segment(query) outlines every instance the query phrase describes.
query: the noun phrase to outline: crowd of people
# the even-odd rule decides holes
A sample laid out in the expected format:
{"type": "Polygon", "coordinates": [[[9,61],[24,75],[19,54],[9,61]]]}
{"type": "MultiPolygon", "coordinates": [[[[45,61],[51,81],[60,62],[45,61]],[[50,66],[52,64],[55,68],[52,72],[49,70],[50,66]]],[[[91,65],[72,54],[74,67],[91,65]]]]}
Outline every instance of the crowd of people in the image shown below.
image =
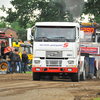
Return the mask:
{"type": "Polygon", "coordinates": [[[13,52],[11,48],[8,49],[9,51],[7,55],[7,59],[8,63],[7,61],[8,64],[7,69],[7,73],[16,73],[17,71],[17,67],[20,67],[18,69],[20,70],[17,72],[22,73],[24,71],[25,74],[27,70],[28,61],[28,57],[25,51],[23,51],[22,57],[22,61],[21,59],[18,51],[13,50],[13,52]]]}

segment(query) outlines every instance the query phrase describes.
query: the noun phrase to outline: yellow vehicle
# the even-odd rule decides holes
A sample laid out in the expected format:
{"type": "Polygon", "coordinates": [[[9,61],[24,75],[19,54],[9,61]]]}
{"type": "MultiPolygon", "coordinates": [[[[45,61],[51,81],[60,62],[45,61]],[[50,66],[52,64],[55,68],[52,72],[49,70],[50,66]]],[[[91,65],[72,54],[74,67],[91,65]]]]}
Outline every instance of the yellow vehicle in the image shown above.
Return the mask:
{"type": "Polygon", "coordinates": [[[28,67],[30,71],[32,67],[32,64],[33,55],[32,48],[32,44],[28,43],[30,42],[24,41],[26,42],[13,42],[13,46],[17,51],[18,49],[19,54],[22,60],[22,55],[23,51],[27,51],[26,52],[27,55],[28,53],[29,65],[28,67]]]}

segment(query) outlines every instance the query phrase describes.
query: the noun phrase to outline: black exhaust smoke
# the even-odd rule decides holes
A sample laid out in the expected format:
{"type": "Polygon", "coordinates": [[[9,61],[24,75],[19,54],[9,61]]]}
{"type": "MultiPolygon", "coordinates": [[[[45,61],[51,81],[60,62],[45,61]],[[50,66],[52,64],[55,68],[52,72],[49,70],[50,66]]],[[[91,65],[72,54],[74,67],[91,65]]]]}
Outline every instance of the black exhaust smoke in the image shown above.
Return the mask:
{"type": "Polygon", "coordinates": [[[56,2],[62,4],[60,3],[64,1],[66,5],[66,9],[64,9],[65,11],[70,13],[74,16],[73,17],[75,21],[81,14],[84,6],[84,0],[52,0],[50,1],[56,2]]]}

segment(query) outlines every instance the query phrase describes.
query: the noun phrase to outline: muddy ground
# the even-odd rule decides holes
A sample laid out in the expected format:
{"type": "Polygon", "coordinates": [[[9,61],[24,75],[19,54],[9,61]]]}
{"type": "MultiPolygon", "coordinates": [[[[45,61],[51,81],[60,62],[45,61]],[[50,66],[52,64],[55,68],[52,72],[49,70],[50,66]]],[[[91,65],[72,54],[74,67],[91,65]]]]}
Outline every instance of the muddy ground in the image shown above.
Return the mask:
{"type": "Polygon", "coordinates": [[[56,79],[55,77],[53,81],[46,80],[37,81],[33,81],[32,78],[32,74],[6,74],[4,75],[0,75],[0,100],[93,100],[93,98],[100,97],[100,79],[95,79],[91,80],[89,79],[85,81],[75,82],[71,82],[71,80],[69,79],[56,79]]]}

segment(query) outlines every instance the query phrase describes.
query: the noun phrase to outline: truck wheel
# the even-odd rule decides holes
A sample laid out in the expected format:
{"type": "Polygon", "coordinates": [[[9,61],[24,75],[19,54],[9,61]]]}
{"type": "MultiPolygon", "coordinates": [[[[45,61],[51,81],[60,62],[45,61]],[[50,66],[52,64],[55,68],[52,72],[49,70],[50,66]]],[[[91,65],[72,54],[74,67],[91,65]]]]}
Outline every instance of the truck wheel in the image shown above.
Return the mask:
{"type": "Polygon", "coordinates": [[[77,73],[73,73],[71,79],[73,82],[79,82],[80,78],[80,76],[78,72],[77,73]]]}
{"type": "Polygon", "coordinates": [[[77,73],[73,73],[71,79],[73,82],[79,82],[80,80],[80,70],[78,65],[78,72],[77,73]]]}
{"type": "Polygon", "coordinates": [[[84,67],[82,74],[80,76],[80,81],[85,81],[86,77],[85,69],[84,67]]]}
{"type": "Polygon", "coordinates": [[[7,70],[7,63],[8,62],[4,61],[0,63],[0,70],[5,71],[7,70]]]}
{"type": "Polygon", "coordinates": [[[49,76],[49,79],[52,80],[53,80],[53,76],[49,76]]]}
{"type": "Polygon", "coordinates": [[[34,73],[33,71],[33,80],[40,80],[40,73],[34,73]]]}

